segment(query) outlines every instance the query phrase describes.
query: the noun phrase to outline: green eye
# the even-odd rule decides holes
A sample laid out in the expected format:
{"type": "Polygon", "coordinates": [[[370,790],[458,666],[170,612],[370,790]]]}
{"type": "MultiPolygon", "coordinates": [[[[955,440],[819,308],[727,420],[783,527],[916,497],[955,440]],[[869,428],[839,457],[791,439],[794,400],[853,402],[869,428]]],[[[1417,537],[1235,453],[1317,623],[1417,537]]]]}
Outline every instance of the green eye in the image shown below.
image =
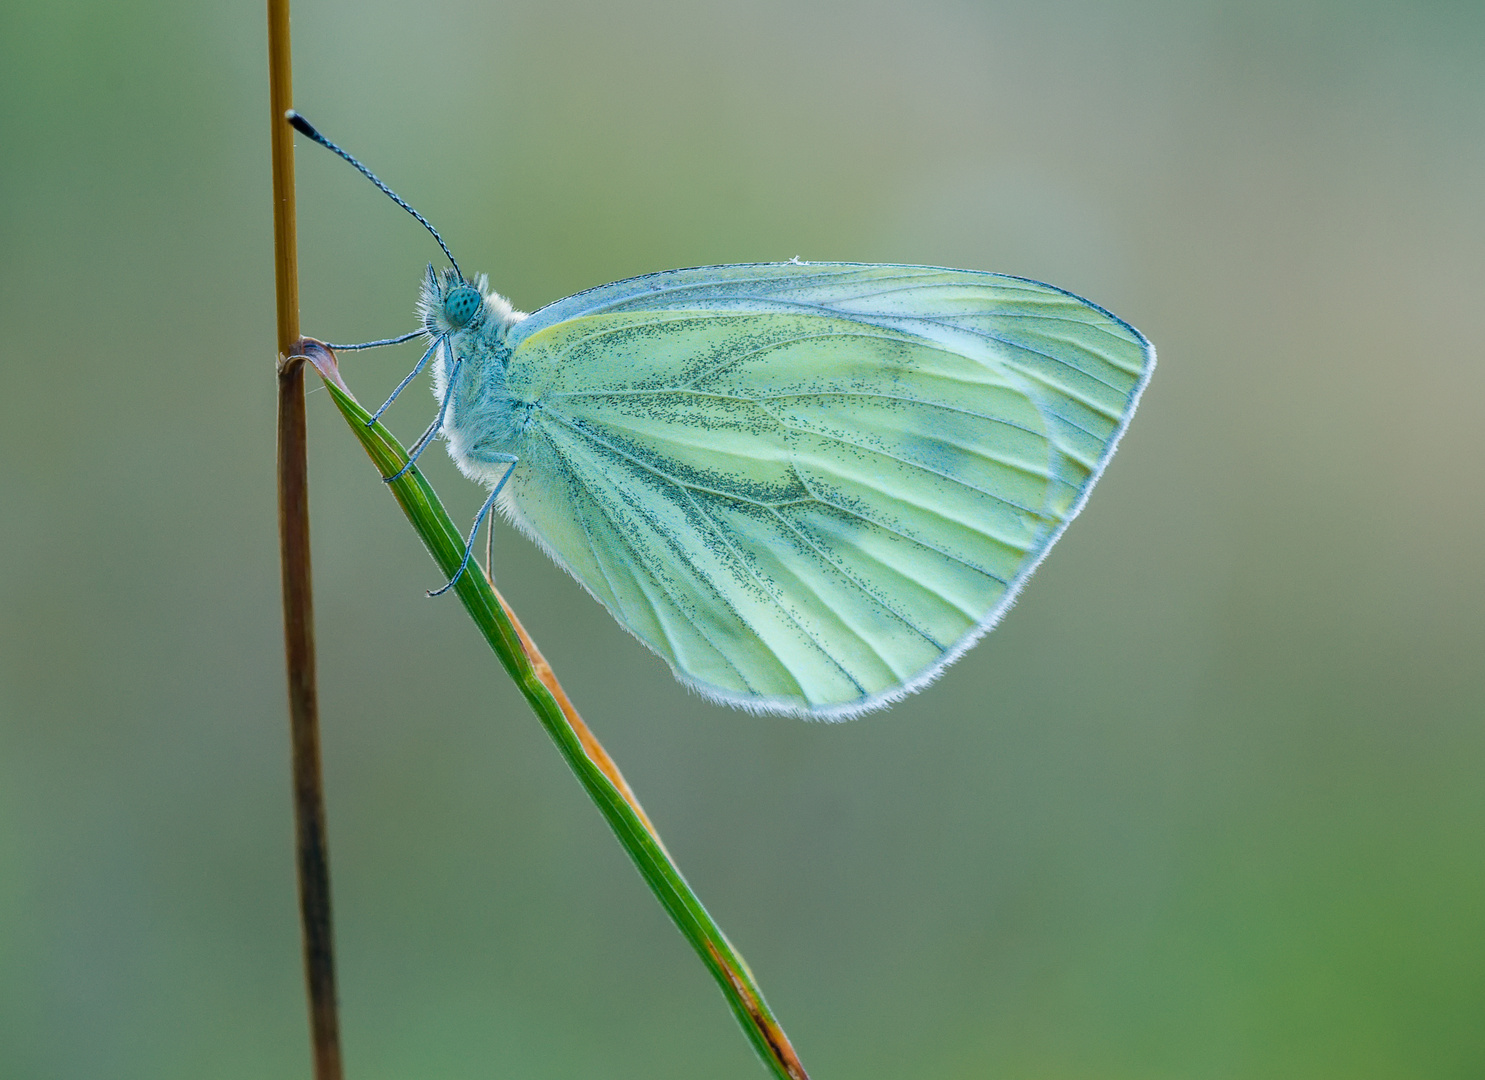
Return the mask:
{"type": "Polygon", "coordinates": [[[462,285],[453,289],[446,298],[443,305],[445,315],[451,325],[457,328],[468,325],[475,315],[482,303],[479,293],[473,288],[467,285],[462,285]]]}

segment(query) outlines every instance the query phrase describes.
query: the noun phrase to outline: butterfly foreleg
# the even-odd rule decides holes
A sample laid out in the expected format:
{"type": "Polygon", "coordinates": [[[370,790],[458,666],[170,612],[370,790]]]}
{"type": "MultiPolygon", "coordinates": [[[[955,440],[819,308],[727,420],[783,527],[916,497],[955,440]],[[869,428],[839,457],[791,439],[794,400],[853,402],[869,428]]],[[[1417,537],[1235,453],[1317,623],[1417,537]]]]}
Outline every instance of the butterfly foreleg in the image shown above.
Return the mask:
{"type": "Polygon", "coordinates": [[[410,450],[408,460],[398,472],[389,477],[384,478],[384,482],[389,483],[399,478],[407,472],[443,425],[459,371],[463,361],[462,357],[454,360],[449,372],[446,390],[438,412],[433,421],[410,450]]]}
{"type": "Polygon", "coordinates": [[[362,350],[398,344],[411,340],[426,333],[426,329],[422,327],[395,337],[354,344],[338,344],[326,343],[327,347],[337,352],[362,350]]]}
{"type": "Polygon", "coordinates": [[[512,454],[491,454],[486,455],[490,460],[507,463],[508,466],[501,478],[491,491],[475,518],[467,539],[461,564],[447,583],[439,589],[428,593],[430,597],[438,596],[449,590],[463,574],[470,560],[475,539],[482,523],[491,510],[499,494],[510,477],[519,458],[512,454]]]}
{"type": "MultiPolygon", "coordinates": [[[[371,417],[367,422],[367,426],[375,423],[411,381],[421,372],[440,344],[445,340],[445,336],[440,336],[430,346],[409,374],[402,380],[383,404],[371,417]]],[[[365,345],[349,346],[349,348],[363,348],[405,340],[423,331],[416,331],[406,337],[398,339],[390,339],[386,342],[376,342],[365,345]]]]}

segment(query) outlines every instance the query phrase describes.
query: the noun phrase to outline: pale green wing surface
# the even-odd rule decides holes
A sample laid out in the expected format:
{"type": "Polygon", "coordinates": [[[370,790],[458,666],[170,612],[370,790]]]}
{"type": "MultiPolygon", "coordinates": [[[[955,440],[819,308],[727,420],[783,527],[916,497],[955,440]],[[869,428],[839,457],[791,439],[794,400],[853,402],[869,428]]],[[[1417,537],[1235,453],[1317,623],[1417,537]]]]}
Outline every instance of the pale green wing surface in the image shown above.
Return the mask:
{"type": "Polygon", "coordinates": [[[842,718],[888,702],[926,683],[997,620],[1025,578],[1080,506],[1128,421],[1153,364],[1153,350],[1138,332],[1094,305],[1049,286],[999,275],[921,267],[791,263],[675,271],[617,283],[557,302],[516,325],[507,380],[516,398],[536,403],[506,507],[514,518],[683,679],[706,695],[757,710],[842,718]]]}

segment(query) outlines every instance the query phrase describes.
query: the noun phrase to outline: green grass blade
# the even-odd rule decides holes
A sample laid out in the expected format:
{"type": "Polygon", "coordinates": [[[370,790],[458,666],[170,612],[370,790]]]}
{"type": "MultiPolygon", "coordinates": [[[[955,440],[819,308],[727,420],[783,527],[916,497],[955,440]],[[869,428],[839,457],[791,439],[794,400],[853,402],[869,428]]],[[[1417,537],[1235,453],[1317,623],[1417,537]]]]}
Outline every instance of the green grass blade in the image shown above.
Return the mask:
{"type": "MultiPolygon", "coordinates": [[[[807,1074],[764,999],[749,968],[689,886],[618,771],[567,700],[546,663],[483,573],[473,563],[453,587],[465,608],[667,912],[716,979],[746,1035],[772,1072],[782,1080],[807,1080],[807,1074]]],[[[463,556],[465,541],[416,465],[387,485],[444,575],[452,576],[463,556]]],[[[337,407],[383,477],[394,475],[408,461],[406,450],[381,423],[367,425],[370,417],[341,382],[332,358],[312,346],[305,349],[321,373],[337,407]]]]}

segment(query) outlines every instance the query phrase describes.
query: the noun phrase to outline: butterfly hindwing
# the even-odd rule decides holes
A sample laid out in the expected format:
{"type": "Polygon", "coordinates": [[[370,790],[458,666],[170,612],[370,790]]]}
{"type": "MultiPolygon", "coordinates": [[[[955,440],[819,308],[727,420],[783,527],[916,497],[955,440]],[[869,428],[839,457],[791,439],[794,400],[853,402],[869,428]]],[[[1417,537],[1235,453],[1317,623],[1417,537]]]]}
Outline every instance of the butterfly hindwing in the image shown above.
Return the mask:
{"type": "Polygon", "coordinates": [[[890,701],[926,682],[994,623],[1035,564],[1081,505],[1128,420],[1153,364],[1153,351],[1139,333],[1095,306],[1046,285],[992,274],[918,267],[791,263],[673,271],[609,285],[557,302],[515,325],[507,379],[513,395],[537,403],[506,510],[688,684],[713,697],[747,708],[842,718],[890,701]]]}

